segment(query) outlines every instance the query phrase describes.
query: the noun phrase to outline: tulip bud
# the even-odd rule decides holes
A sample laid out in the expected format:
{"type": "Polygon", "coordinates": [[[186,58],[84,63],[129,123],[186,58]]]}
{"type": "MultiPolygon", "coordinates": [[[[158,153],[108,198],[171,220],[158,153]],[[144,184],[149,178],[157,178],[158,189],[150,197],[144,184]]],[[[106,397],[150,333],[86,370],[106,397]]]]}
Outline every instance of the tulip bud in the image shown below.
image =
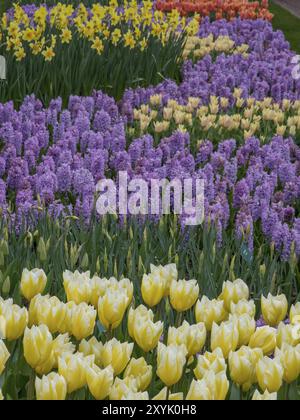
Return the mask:
{"type": "Polygon", "coordinates": [[[130,393],[135,392],[133,393],[137,392],[137,384],[136,379],[130,376],[123,379],[116,377],[113,385],[110,392],[109,397],[110,400],[121,400],[127,397],[130,393]]]}
{"type": "Polygon", "coordinates": [[[24,354],[25,359],[28,364],[34,369],[39,366],[47,362],[51,355],[53,347],[53,341],[51,333],[46,325],[42,325],[38,326],[34,326],[30,329],[26,327],[23,340],[24,354]]]}
{"type": "Polygon", "coordinates": [[[276,330],[270,327],[266,326],[265,327],[257,328],[255,332],[250,339],[249,343],[249,347],[254,348],[261,348],[263,351],[264,355],[269,355],[273,353],[275,349],[276,345],[276,330]]]}
{"type": "Polygon", "coordinates": [[[86,378],[89,389],[91,393],[96,400],[102,400],[106,398],[109,394],[111,390],[113,384],[114,378],[114,374],[112,366],[107,366],[105,369],[101,370],[96,364],[91,367],[86,367],[86,378]]]}
{"type": "Polygon", "coordinates": [[[264,358],[258,361],[256,368],[256,372],[258,383],[260,387],[263,391],[268,390],[268,392],[278,392],[282,385],[282,381],[284,372],[284,370],[278,358],[272,359],[268,357],[264,357],[264,358]]]}
{"type": "Polygon", "coordinates": [[[192,383],[186,398],[188,400],[213,400],[220,401],[225,400],[229,389],[229,382],[224,371],[217,374],[213,372],[208,372],[202,380],[195,381],[194,379],[192,383]]]}
{"type": "Polygon", "coordinates": [[[30,271],[26,269],[24,269],[22,274],[20,287],[22,295],[29,301],[35,296],[43,292],[46,286],[47,278],[43,270],[38,269],[34,269],[30,271]]]}
{"type": "Polygon", "coordinates": [[[249,290],[247,285],[243,280],[239,279],[238,279],[232,282],[230,281],[224,282],[222,289],[222,292],[219,298],[219,299],[224,301],[225,309],[229,312],[231,308],[231,303],[237,304],[240,300],[248,300],[249,298],[249,290]]]}
{"type": "Polygon", "coordinates": [[[165,283],[163,279],[157,274],[150,274],[148,275],[144,275],[142,280],[141,291],[144,302],[149,306],[152,307],[156,306],[162,299],[164,295],[165,291],[165,283]]]}
{"type": "Polygon", "coordinates": [[[62,302],[55,296],[43,299],[38,299],[36,303],[36,316],[38,325],[43,324],[47,325],[49,329],[52,334],[62,331],[65,320],[66,312],[66,305],[62,302]]]}
{"type": "Polygon", "coordinates": [[[284,320],[287,314],[288,307],[288,303],[286,297],[282,294],[278,296],[273,296],[269,293],[266,299],[263,295],[261,298],[261,308],[263,317],[265,322],[272,327],[277,326],[280,322],[284,320]]]}
{"type": "Polygon", "coordinates": [[[245,392],[249,390],[252,385],[257,382],[256,373],[256,366],[258,361],[263,358],[263,353],[261,349],[252,349],[248,347],[244,346],[235,352],[231,352],[228,359],[231,379],[237,384],[242,387],[245,392]]]}
{"type": "Polygon", "coordinates": [[[92,291],[90,276],[90,272],[81,273],[77,271],[73,273],[67,270],[63,273],[64,287],[67,297],[67,301],[74,301],[78,305],[83,302],[90,303],[91,297],[91,289],[92,291]]]}
{"type": "Polygon", "coordinates": [[[87,342],[84,338],[79,345],[79,352],[83,354],[84,354],[84,356],[94,355],[95,357],[95,364],[99,366],[101,365],[101,357],[103,346],[102,342],[98,342],[96,338],[94,336],[88,341],[87,342]]]}
{"type": "Polygon", "coordinates": [[[83,302],[73,308],[72,315],[72,334],[77,340],[81,340],[87,337],[92,335],[95,327],[96,317],[97,313],[93,306],[87,304],[83,302]]]}
{"type": "MultiPolygon", "coordinates": [[[[167,400],[168,388],[166,387],[164,387],[157,395],[152,398],[152,400],[167,400]]],[[[183,397],[183,393],[181,392],[177,393],[169,393],[168,401],[173,401],[175,400],[180,401],[184,399],[183,397]]]]}
{"type": "Polygon", "coordinates": [[[3,341],[0,338],[0,375],[2,374],[5,368],[5,365],[8,360],[10,356],[10,355],[3,341]]]}
{"type": "Polygon", "coordinates": [[[183,369],[186,363],[186,359],[187,353],[186,347],[183,345],[178,346],[176,345],[165,346],[165,345],[159,342],[157,352],[157,374],[160,379],[169,387],[173,385],[178,382],[181,378],[183,373],[183,369]]]}
{"type": "Polygon", "coordinates": [[[196,353],[200,353],[206,341],[206,331],[204,323],[199,323],[194,325],[190,325],[185,320],[181,326],[177,328],[177,329],[173,327],[169,327],[168,336],[168,345],[174,344],[179,345],[184,344],[188,352],[188,357],[195,355],[196,353]]]}
{"type": "Polygon", "coordinates": [[[211,331],[213,323],[219,324],[226,319],[226,312],[224,308],[224,302],[220,300],[219,301],[214,299],[210,300],[204,295],[201,300],[197,302],[195,309],[196,322],[204,322],[207,331],[211,331]]]}
{"type": "Polygon", "coordinates": [[[117,290],[107,289],[107,290],[104,296],[99,298],[98,307],[98,315],[101,323],[107,330],[114,329],[118,327],[122,321],[129,302],[128,298],[125,292],[117,290]]]}
{"type": "Polygon", "coordinates": [[[35,380],[36,400],[65,400],[67,392],[67,385],[64,377],[56,373],[53,372],[48,375],[44,376],[40,380],[37,376],[35,380]]]}
{"type": "Polygon", "coordinates": [[[80,353],[73,354],[65,354],[61,356],[58,360],[58,373],[64,377],[66,381],[67,385],[67,390],[68,394],[80,389],[86,385],[86,375],[87,367],[91,367],[94,362],[94,356],[89,356],[85,357],[80,353]]]}
{"type": "Polygon", "coordinates": [[[142,357],[138,359],[132,358],[126,368],[124,374],[124,378],[129,377],[133,377],[136,379],[138,390],[143,391],[147,389],[151,382],[152,378],[152,366],[148,365],[143,357],[142,357]]]}
{"type": "Polygon", "coordinates": [[[105,368],[110,365],[114,368],[114,373],[116,376],[123,372],[130,360],[133,349],[133,343],[126,342],[122,343],[114,338],[103,345],[102,356],[102,363],[105,368]]]}
{"type": "Polygon", "coordinates": [[[255,318],[252,318],[247,314],[240,315],[242,316],[231,315],[229,319],[233,322],[236,323],[237,329],[238,329],[239,337],[238,347],[244,346],[249,344],[250,339],[254,333],[256,329],[256,323],[254,319],[255,318]]]}
{"type": "Polygon", "coordinates": [[[197,365],[193,372],[198,380],[204,379],[203,378],[207,372],[211,371],[217,374],[217,373],[222,372],[226,372],[227,368],[226,362],[223,355],[221,348],[217,348],[212,352],[205,352],[204,355],[199,355],[197,358],[197,365]]]}
{"type": "Polygon", "coordinates": [[[196,280],[192,280],[188,281],[184,280],[175,281],[173,280],[170,287],[170,302],[172,306],[176,311],[181,312],[187,311],[189,309],[194,305],[198,298],[199,294],[199,287],[196,280]]]}
{"type": "Polygon", "coordinates": [[[268,390],[264,390],[266,391],[262,394],[257,390],[256,390],[253,395],[252,400],[255,401],[273,400],[277,400],[277,393],[269,393],[268,390]]]}
{"type": "Polygon", "coordinates": [[[2,315],[5,320],[5,328],[6,340],[11,341],[16,340],[23,335],[26,326],[28,322],[28,313],[26,308],[21,308],[17,305],[10,303],[4,301],[4,303],[0,305],[0,315],[2,315]]]}
{"type": "Polygon", "coordinates": [[[213,323],[211,334],[211,349],[213,352],[216,348],[220,347],[223,353],[224,358],[227,359],[230,351],[235,351],[238,345],[239,340],[239,336],[238,329],[236,323],[230,321],[226,321],[228,322],[223,322],[219,327],[217,324],[213,323]]]}
{"type": "Polygon", "coordinates": [[[293,347],[288,344],[284,343],[281,349],[276,349],[275,353],[275,357],[279,359],[281,363],[284,370],[283,378],[285,382],[290,384],[298,378],[300,374],[300,345],[293,347]]]}
{"type": "Polygon", "coordinates": [[[231,314],[239,316],[241,315],[248,314],[251,318],[255,318],[256,308],[254,301],[252,300],[249,301],[244,299],[236,303],[236,304],[232,302],[231,305],[231,314]]]}

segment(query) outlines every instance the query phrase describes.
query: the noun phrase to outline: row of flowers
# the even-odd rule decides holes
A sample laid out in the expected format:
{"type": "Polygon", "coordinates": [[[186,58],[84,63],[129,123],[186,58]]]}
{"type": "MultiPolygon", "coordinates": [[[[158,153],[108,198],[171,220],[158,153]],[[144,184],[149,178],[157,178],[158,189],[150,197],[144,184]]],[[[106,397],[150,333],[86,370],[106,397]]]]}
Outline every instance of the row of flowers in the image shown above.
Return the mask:
{"type": "Polygon", "coordinates": [[[9,376],[9,358],[24,357],[26,362],[32,369],[30,376],[37,399],[56,399],[75,398],[78,392],[87,397],[87,389],[95,399],[188,399],[222,400],[230,397],[233,387],[240,388],[243,398],[264,399],[275,399],[282,386],[289,392],[300,373],[300,339],[299,330],[300,308],[299,303],[291,306],[287,321],[288,303],[285,295],[261,297],[261,318],[254,301],[250,299],[249,287],[241,280],[229,281],[223,284],[222,292],[217,299],[199,298],[199,286],[195,280],[178,280],[177,265],[151,266],[151,272],[143,277],[141,285],[142,300],[151,310],[142,304],[134,309],[133,296],[138,294],[130,280],[103,279],[88,273],[64,272],[64,286],[67,298],[66,304],[54,296],[42,295],[48,279],[42,269],[24,270],[20,285],[20,291],[29,303],[29,309],[15,305],[11,299],[0,301],[0,368],[4,381],[3,392],[9,394],[5,386],[9,376]],[[263,394],[255,389],[257,383],[263,394]],[[99,319],[96,323],[97,311],[99,319]]]}
{"type": "Polygon", "coordinates": [[[271,20],[273,16],[269,10],[269,4],[268,0],[251,1],[245,0],[199,0],[156,0],[156,9],[166,12],[169,12],[175,9],[179,11],[183,16],[197,13],[202,17],[208,16],[213,17],[216,19],[232,19],[236,17],[240,17],[243,19],[254,19],[261,18],[271,20]]]}
{"type": "MultiPolygon", "coordinates": [[[[241,145],[232,139],[220,141],[215,146],[210,140],[200,141],[197,136],[188,134],[189,124],[186,128],[181,125],[169,136],[161,138],[147,134],[132,139],[128,149],[123,121],[113,100],[99,92],[91,98],[71,97],[68,110],[61,110],[61,100],[52,101],[48,109],[43,109],[40,102],[32,97],[26,99],[19,111],[15,111],[11,103],[0,106],[1,135],[4,143],[0,159],[1,188],[0,199],[3,214],[20,226],[33,211],[39,217],[39,207],[45,206],[54,217],[74,215],[88,221],[94,212],[95,198],[95,184],[102,178],[126,170],[129,179],[142,178],[150,183],[151,179],[203,179],[205,183],[205,209],[206,221],[213,221],[218,230],[220,244],[223,230],[233,226],[239,239],[244,236],[249,248],[252,253],[255,225],[266,238],[273,243],[286,259],[293,250],[299,256],[299,216],[297,204],[299,197],[299,148],[292,138],[274,137],[261,144],[259,138],[251,137],[249,132],[244,142],[244,130],[242,130],[241,145]]],[[[193,114],[185,112],[187,108],[199,114],[208,109],[216,127],[217,118],[214,112],[220,107],[216,98],[212,98],[209,107],[201,106],[198,98],[190,98],[187,106],[176,111],[178,104],[170,100],[162,112],[177,118],[193,114]]],[[[265,118],[287,118],[284,110],[267,100],[261,103],[252,101],[244,108],[244,113],[261,112],[265,118]]],[[[281,106],[288,109],[290,130],[298,131],[298,104],[287,101],[281,106]]],[[[246,119],[227,117],[242,125],[246,119]]],[[[153,96],[151,101],[160,104],[161,96],[153,96]]],[[[138,111],[139,118],[149,118],[148,114],[138,111]]],[[[199,123],[209,120],[209,116],[202,115],[199,123]]],[[[250,124],[250,128],[259,121],[253,116],[254,121],[250,124]]],[[[225,98],[220,105],[228,103],[225,98]]],[[[182,224],[186,220],[183,213],[182,224]]]]}

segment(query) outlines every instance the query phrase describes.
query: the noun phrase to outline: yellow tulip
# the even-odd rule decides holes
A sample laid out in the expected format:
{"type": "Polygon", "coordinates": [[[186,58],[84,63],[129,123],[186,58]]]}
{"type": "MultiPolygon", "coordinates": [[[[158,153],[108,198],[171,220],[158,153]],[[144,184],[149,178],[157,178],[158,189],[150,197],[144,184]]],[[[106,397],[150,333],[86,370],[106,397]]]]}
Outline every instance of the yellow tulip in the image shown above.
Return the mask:
{"type": "Polygon", "coordinates": [[[67,393],[67,385],[64,377],[56,373],[53,372],[48,375],[44,376],[40,380],[37,376],[35,380],[36,400],[65,400],[67,393]]]}
{"type": "Polygon", "coordinates": [[[244,391],[248,391],[252,385],[257,382],[256,373],[256,366],[259,360],[263,358],[263,353],[261,349],[252,349],[248,347],[244,346],[235,352],[231,352],[228,359],[231,379],[237,384],[242,387],[244,391]]]}
{"type": "Polygon", "coordinates": [[[26,327],[23,340],[24,356],[27,363],[33,368],[35,368],[49,361],[53,348],[53,339],[51,333],[46,325],[41,325],[39,326],[34,326],[30,329],[26,327]]]}
{"type": "Polygon", "coordinates": [[[142,280],[141,289],[142,297],[144,301],[148,306],[153,307],[157,305],[161,301],[164,296],[165,290],[165,283],[163,278],[158,274],[150,274],[148,275],[144,275],[142,280]]]}
{"type": "Polygon", "coordinates": [[[178,273],[177,269],[176,264],[169,264],[165,266],[155,266],[151,264],[150,266],[151,274],[155,275],[159,275],[161,277],[165,284],[165,289],[164,296],[168,296],[170,291],[170,287],[173,280],[177,281],[178,279],[178,273]]]}
{"type": "Polygon", "coordinates": [[[91,295],[90,298],[90,303],[96,308],[98,308],[98,304],[99,298],[104,296],[106,292],[106,290],[108,286],[108,280],[105,278],[100,278],[96,276],[95,276],[91,279],[90,284],[91,295]]]}
{"type": "Polygon", "coordinates": [[[112,366],[108,366],[104,369],[100,369],[96,364],[91,367],[86,367],[86,378],[89,390],[93,396],[96,400],[102,400],[106,398],[109,394],[111,390],[114,380],[114,374],[112,366]]]}
{"type": "Polygon", "coordinates": [[[232,302],[231,305],[230,310],[231,314],[237,315],[238,316],[242,315],[247,314],[252,318],[255,318],[256,308],[255,304],[253,300],[247,301],[249,300],[242,299],[244,300],[241,300],[236,303],[232,302]]]}
{"type": "Polygon", "coordinates": [[[179,345],[184,344],[188,352],[188,357],[195,355],[196,353],[200,353],[206,341],[206,331],[204,323],[200,323],[193,325],[189,325],[188,321],[184,321],[182,325],[177,328],[173,327],[169,327],[168,334],[168,345],[174,344],[179,345]]]}
{"type": "Polygon", "coordinates": [[[99,298],[98,307],[98,314],[100,321],[104,327],[108,330],[117,328],[123,320],[124,315],[129,303],[128,295],[123,291],[107,289],[107,290],[104,296],[99,298]]]}
{"type": "Polygon", "coordinates": [[[102,342],[98,341],[95,336],[91,337],[89,341],[86,341],[84,338],[79,345],[79,352],[85,355],[86,356],[90,355],[94,355],[95,357],[95,364],[99,366],[101,366],[101,358],[103,346],[102,342]]]}
{"type": "Polygon", "coordinates": [[[2,391],[0,388],[0,401],[4,400],[3,393],[2,395],[2,391]]]}
{"type": "Polygon", "coordinates": [[[281,348],[284,343],[290,344],[291,346],[295,346],[300,343],[300,327],[295,325],[289,324],[285,324],[282,322],[278,325],[276,338],[277,346],[277,347],[281,348]]]}
{"type": "Polygon", "coordinates": [[[64,287],[67,297],[67,301],[74,301],[78,305],[83,302],[90,303],[91,297],[92,284],[90,278],[90,272],[81,273],[77,271],[73,273],[67,270],[63,274],[63,281],[64,287]]]}
{"type": "Polygon", "coordinates": [[[124,278],[119,281],[113,277],[108,280],[107,287],[109,289],[116,291],[124,292],[128,299],[128,306],[131,302],[133,297],[133,284],[129,279],[125,278],[124,278]]]}
{"type": "Polygon", "coordinates": [[[244,314],[239,316],[233,315],[231,315],[229,319],[236,324],[238,331],[239,336],[238,347],[244,346],[249,344],[250,339],[254,333],[256,329],[256,323],[254,318],[247,314],[244,314]]]}
{"type": "Polygon", "coordinates": [[[256,372],[258,383],[262,391],[268,390],[269,393],[278,392],[282,385],[284,370],[278,358],[272,359],[265,356],[264,358],[258,361],[256,368],[256,372]]]}
{"type": "Polygon", "coordinates": [[[237,304],[240,300],[248,300],[249,298],[249,289],[247,285],[243,280],[239,279],[236,280],[230,283],[230,281],[224,282],[222,289],[222,292],[219,298],[219,299],[224,301],[225,309],[229,312],[231,308],[231,303],[237,304]]]}
{"type": "Polygon", "coordinates": [[[2,303],[0,310],[0,315],[4,316],[5,322],[5,330],[6,336],[5,338],[9,341],[16,340],[23,335],[23,334],[28,322],[28,313],[26,309],[10,303],[2,303]]]}
{"type": "Polygon", "coordinates": [[[124,342],[123,344],[114,338],[107,342],[103,345],[102,356],[102,363],[105,368],[110,364],[113,368],[115,376],[123,372],[130,360],[133,349],[133,343],[124,342]]]}
{"type": "Polygon", "coordinates": [[[7,349],[3,341],[0,338],[0,375],[2,374],[5,368],[6,363],[8,360],[10,356],[10,354],[7,349]]]}
{"type": "Polygon", "coordinates": [[[58,358],[65,354],[71,354],[75,352],[75,345],[70,341],[70,337],[67,333],[65,334],[61,334],[56,337],[53,341],[52,352],[53,368],[57,369],[58,365],[58,358]]]}
{"type": "Polygon", "coordinates": [[[32,298],[30,302],[28,314],[29,314],[29,319],[28,324],[30,328],[34,325],[38,325],[39,323],[38,317],[39,309],[39,305],[43,306],[46,301],[50,299],[49,295],[42,296],[40,293],[32,298]]]}
{"type": "Polygon", "coordinates": [[[66,312],[67,309],[65,304],[59,300],[56,296],[52,296],[54,297],[43,299],[38,299],[36,303],[36,317],[39,325],[43,324],[47,325],[51,333],[53,334],[61,331],[65,322],[66,312]]]}
{"type": "Polygon", "coordinates": [[[144,358],[142,357],[138,359],[132,358],[126,368],[124,374],[124,378],[129,377],[131,376],[135,378],[137,382],[138,390],[143,391],[147,389],[151,382],[152,378],[152,366],[147,364],[144,358]]]}
{"type": "Polygon", "coordinates": [[[130,308],[128,314],[128,332],[130,337],[134,339],[134,327],[137,321],[143,319],[153,321],[154,317],[152,310],[148,310],[144,305],[139,305],[136,309],[130,308]]]}
{"type": "Polygon", "coordinates": [[[189,309],[194,305],[198,298],[199,294],[199,287],[196,280],[191,280],[187,281],[185,280],[181,280],[177,281],[173,280],[170,287],[170,302],[172,306],[176,311],[181,312],[185,311],[189,309]]]}
{"type": "Polygon", "coordinates": [[[262,349],[264,354],[268,355],[272,354],[275,349],[276,345],[276,330],[273,328],[267,326],[263,326],[265,327],[257,328],[255,332],[250,339],[249,343],[249,347],[254,348],[260,348],[262,349]]]}
{"type": "Polygon", "coordinates": [[[220,401],[225,400],[229,389],[229,382],[224,371],[216,374],[211,371],[206,374],[202,380],[195,381],[194,379],[192,383],[186,398],[188,400],[213,400],[220,401]]]}
{"type": "Polygon", "coordinates": [[[290,384],[298,378],[300,374],[300,345],[293,347],[288,344],[284,343],[281,349],[275,349],[275,355],[280,361],[283,367],[284,371],[283,377],[284,381],[290,384]]]}
{"type": "Polygon", "coordinates": [[[186,359],[187,353],[186,347],[183,345],[178,346],[176,345],[165,346],[165,345],[159,342],[157,352],[157,375],[168,388],[178,382],[181,378],[183,373],[183,369],[186,363],[186,359]]]}
{"type": "Polygon", "coordinates": [[[63,354],[58,360],[58,373],[65,378],[67,385],[67,390],[68,394],[80,389],[86,385],[86,375],[87,367],[91,367],[94,362],[94,356],[89,356],[85,357],[81,353],[77,353],[73,354],[67,353],[69,354],[63,354]]]}
{"type": "Polygon", "coordinates": [[[227,368],[226,362],[223,355],[221,348],[217,348],[212,352],[205,352],[204,355],[199,355],[197,358],[197,365],[195,369],[194,368],[194,373],[197,379],[201,381],[208,371],[211,371],[215,373],[226,372],[227,368]]]}
{"type": "Polygon", "coordinates": [[[262,395],[257,389],[254,393],[252,399],[254,401],[258,401],[273,400],[277,400],[277,394],[276,392],[272,393],[269,393],[267,389],[266,389],[264,393],[262,395]]]}
{"type": "Polygon", "coordinates": [[[288,303],[286,297],[282,294],[278,296],[273,296],[269,293],[266,299],[263,295],[261,298],[261,308],[263,317],[265,322],[272,327],[277,326],[280,322],[284,320],[287,314],[288,307],[288,303]]]}
{"type": "Polygon", "coordinates": [[[96,317],[97,313],[94,307],[83,302],[73,309],[72,314],[72,334],[77,340],[81,340],[87,337],[92,335],[95,327],[96,317]]]}
{"type": "Polygon", "coordinates": [[[292,324],[299,324],[300,322],[300,302],[295,303],[297,304],[291,306],[289,314],[289,318],[292,324]]]}
{"type": "Polygon", "coordinates": [[[113,385],[110,392],[109,397],[110,400],[121,400],[125,397],[126,397],[132,392],[137,392],[137,383],[135,378],[131,377],[127,377],[123,379],[116,377],[113,385]]]}
{"type": "Polygon", "coordinates": [[[20,287],[22,295],[29,301],[38,294],[43,293],[47,282],[47,278],[43,270],[39,269],[34,269],[30,271],[26,269],[24,269],[22,274],[20,287]]]}
{"type": "Polygon", "coordinates": [[[140,348],[142,348],[146,353],[152,350],[156,347],[161,336],[163,331],[163,322],[159,321],[155,323],[149,319],[141,318],[136,318],[133,331],[134,339],[140,348]]]}
{"type": "Polygon", "coordinates": [[[39,375],[41,376],[49,374],[54,368],[55,363],[55,359],[53,351],[52,351],[46,361],[39,365],[35,367],[35,372],[39,375]]]}
{"type": "MultiPolygon", "coordinates": [[[[164,387],[157,395],[152,398],[152,400],[167,400],[168,388],[166,387],[164,387]]],[[[171,401],[176,401],[176,400],[180,401],[184,399],[183,397],[183,393],[181,392],[177,392],[179,393],[169,393],[169,397],[168,400],[171,401]]]]}
{"type": "Polygon", "coordinates": [[[216,348],[220,347],[223,353],[224,358],[227,359],[230,352],[235,351],[238,345],[239,340],[239,336],[238,329],[236,323],[231,321],[226,321],[228,322],[224,322],[219,326],[214,323],[212,327],[211,336],[211,349],[213,352],[216,348]]]}
{"type": "Polygon", "coordinates": [[[197,302],[195,309],[196,322],[204,322],[207,331],[211,331],[213,323],[219,324],[226,319],[226,312],[224,308],[224,302],[220,300],[219,301],[215,299],[210,300],[204,295],[201,300],[197,302]]]}
{"type": "Polygon", "coordinates": [[[209,401],[213,400],[213,396],[210,391],[207,385],[205,380],[192,380],[188,393],[186,397],[186,400],[194,400],[209,401]]]}
{"type": "Polygon", "coordinates": [[[74,314],[77,310],[78,305],[73,301],[70,301],[65,304],[66,310],[65,318],[63,323],[62,324],[60,329],[60,333],[67,333],[72,334],[73,322],[73,312],[74,314]]]}

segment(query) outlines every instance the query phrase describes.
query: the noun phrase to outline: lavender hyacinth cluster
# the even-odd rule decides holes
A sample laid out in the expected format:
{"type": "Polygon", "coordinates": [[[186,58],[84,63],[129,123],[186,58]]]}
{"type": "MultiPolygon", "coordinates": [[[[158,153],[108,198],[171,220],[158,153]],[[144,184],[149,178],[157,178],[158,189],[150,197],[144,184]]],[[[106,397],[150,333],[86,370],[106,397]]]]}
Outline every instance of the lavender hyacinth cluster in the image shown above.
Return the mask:
{"type": "Polygon", "coordinates": [[[70,97],[68,109],[63,110],[61,99],[53,100],[47,109],[43,108],[42,103],[33,96],[26,98],[19,111],[15,110],[12,103],[0,104],[0,137],[2,141],[2,147],[0,159],[1,184],[0,195],[1,208],[4,214],[13,212],[17,220],[22,220],[30,210],[39,208],[40,204],[49,208],[50,212],[56,216],[63,211],[88,219],[91,214],[94,203],[95,184],[103,177],[110,164],[110,159],[125,149],[126,144],[124,124],[114,100],[98,91],[91,97],[70,97]]]}
{"type": "Polygon", "coordinates": [[[300,99],[300,80],[294,80],[292,76],[293,65],[292,60],[295,54],[290,49],[289,45],[281,31],[274,31],[270,23],[260,19],[254,21],[235,19],[230,22],[223,20],[212,22],[205,18],[200,27],[199,36],[204,37],[213,34],[215,39],[221,35],[227,35],[233,40],[237,46],[244,44],[249,45],[249,53],[246,58],[237,53],[232,55],[218,54],[216,59],[209,54],[194,64],[190,59],[185,62],[182,73],[182,82],[178,86],[173,80],[167,80],[157,86],[137,89],[130,89],[125,92],[122,102],[122,111],[131,120],[133,109],[139,107],[143,104],[148,103],[151,96],[157,94],[162,94],[164,105],[170,99],[175,99],[180,103],[185,103],[190,96],[199,97],[204,103],[208,102],[211,95],[229,98],[231,106],[236,101],[232,95],[234,88],[242,88],[243,98],[252,97],[261,100],[268,96],[279,102],[285,99],[296,100],[300,99]]]}

